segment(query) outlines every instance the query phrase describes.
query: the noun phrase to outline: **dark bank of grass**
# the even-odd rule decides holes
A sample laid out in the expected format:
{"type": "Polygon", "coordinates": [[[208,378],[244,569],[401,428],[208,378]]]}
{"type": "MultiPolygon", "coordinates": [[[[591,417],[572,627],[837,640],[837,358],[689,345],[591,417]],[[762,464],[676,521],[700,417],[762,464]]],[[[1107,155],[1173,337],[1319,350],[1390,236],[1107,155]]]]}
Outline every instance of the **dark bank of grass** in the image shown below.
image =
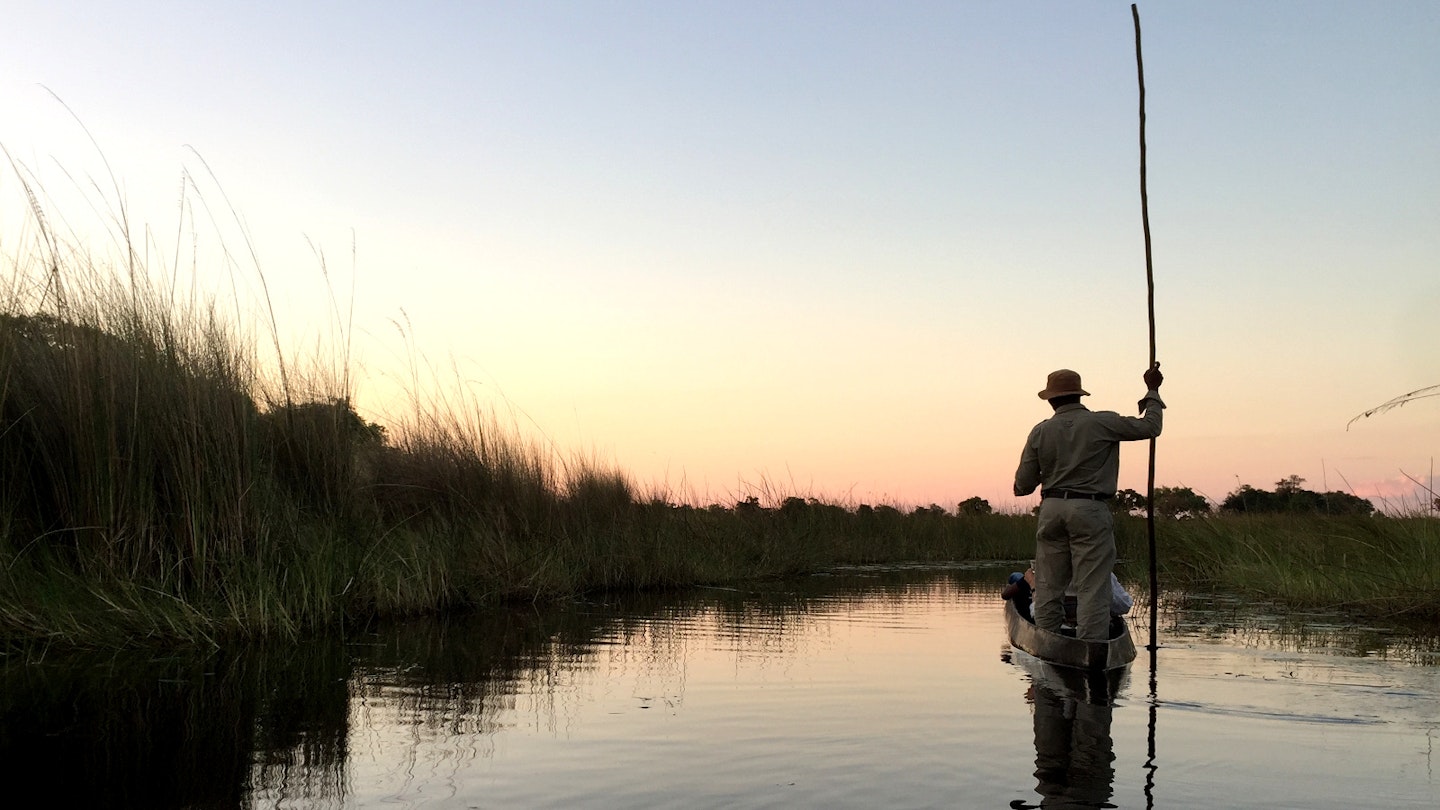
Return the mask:
{"type": "MultiPolygon", "coordinates": [[[[1431,623],[1440,622],[1440,520],[1422,515],[1406,516],[1224,515],[1196,519],[1162,520],[1157,525],[1158,566],[1164,588],[1211,590],[1248,595],[1297,608],[1333,608],[1368,617],[1395,617],[1431,623]]],[[[1148,560],[1145,520],[1123,517],[1119,533],[1122,554],[1134,561],[1148,560]]]]}
{"type": "MultiPolygon", "coordinates": [[[[240,506],[228,524],[202,514],[214,495],[198,477],[196,491],[168,490],[166,505],[119,502],[131,511],[88,515],[85,526],[62,513],[41,533],[14,528],[34,525],[38,516],[10,508],[0,595],[0,630],[10,638],[43,637],[79,644],[111,644],[139,638],[214,641],[226,637],[303,631],[331,623],[521,599],[545,599],[589,590],[661,588],[803,573],[841,563],[1023,557],[1033,542],[1025,517],[960,518],[884,508],[853,510],[792,497],[779,509],[748,502],[732,507],[690,507],[639,497],[621,474],[584,467],[566,470],[508,440],[445,422],[405,433],[396,443],[358,446],[348,488],[317,497],[316,489],[276,470],[283,462],[258,429],[252,485],[239,490],[240,506]],[[208,529],[205,555],[163,519],[177,512],[208,529]]],[[[153,459],[147,480],[166,479],[168,459],[153,459]]]]}
{"type": "Polygon", "coordinates": [[[605,589],[660,588],[807,572],[838,563],[1026,556],[1031,542],[1025,517],[964,518],[883,507],[850,509],[797,497],[703,508],[671,504],[664,493],[640,493],[624,474],[591,462],[562,459],[528,444],[473,404],[418,400],[405,417],[383,429],[358,417],[342,379],[304,380],[282,361],[277,382],[263,377],[257,344],[217,317],[214,306],[189,306],[146,285],[142,272],[111,279],[87,264],[78,278],[52,263],[33,278],[18,267],[0,307],[0,637],[112,646],[142,639],[198,641],[308,630],[339,622],[605,589]]]}

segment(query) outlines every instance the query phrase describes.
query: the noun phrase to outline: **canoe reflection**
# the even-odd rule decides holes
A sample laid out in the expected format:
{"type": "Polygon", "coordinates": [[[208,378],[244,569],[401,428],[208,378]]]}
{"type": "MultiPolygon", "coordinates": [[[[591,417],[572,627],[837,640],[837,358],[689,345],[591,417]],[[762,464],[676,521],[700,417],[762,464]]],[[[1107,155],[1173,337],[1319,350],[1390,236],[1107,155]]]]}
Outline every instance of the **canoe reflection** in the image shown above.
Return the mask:
{"type": "Polygon", "coordinates": [[[1128,678],[1128,667],[1106,673],[1090,673],[1051,665],[1017,650],[1011,659],[1026,670],[1032,680],[1025,697],[1033,707],[1036,791],[1042,797],[1038,806],[1018,800],[1011,803],[1012,808],[1113,808],[1114,755],[1111,728],[1114,699],[1128,678]]]}

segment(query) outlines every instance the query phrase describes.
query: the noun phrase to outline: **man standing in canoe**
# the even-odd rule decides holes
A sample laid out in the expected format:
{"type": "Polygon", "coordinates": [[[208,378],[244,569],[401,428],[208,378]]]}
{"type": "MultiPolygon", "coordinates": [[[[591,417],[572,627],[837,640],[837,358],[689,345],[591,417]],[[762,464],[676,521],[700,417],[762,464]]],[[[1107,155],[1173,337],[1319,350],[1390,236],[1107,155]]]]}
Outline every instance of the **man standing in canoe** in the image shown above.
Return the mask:
{"type": "Polygon", "coordinates": [[[1046,388],[1037,394],[1055,410],[1052,417],[1036,425],[1028,436],[1015,477],[1013,494],[1024,497],[1042,486],[1035,561],[1037,585],[1033,613],[1037,626],[1058,634],[1064,618],[1063,595],[1072,583],[1078,597],[1077,638],[1103,642],[1109,635],[1111,591],[1110,578],[1116,558],[1113,518],[1106,501],[1116,495],[1120,442],[1153,438],[1161,434],[1164,404],[1157,391],[1164,380],[1157,363],[1142,375],[1148,390],[1139,403],[1142,417],[1126,417],[1110,411],[1091,411],[1079,402],[1085,395],[1078,372],[1062,368],[1048,375],[1046,388]]]}

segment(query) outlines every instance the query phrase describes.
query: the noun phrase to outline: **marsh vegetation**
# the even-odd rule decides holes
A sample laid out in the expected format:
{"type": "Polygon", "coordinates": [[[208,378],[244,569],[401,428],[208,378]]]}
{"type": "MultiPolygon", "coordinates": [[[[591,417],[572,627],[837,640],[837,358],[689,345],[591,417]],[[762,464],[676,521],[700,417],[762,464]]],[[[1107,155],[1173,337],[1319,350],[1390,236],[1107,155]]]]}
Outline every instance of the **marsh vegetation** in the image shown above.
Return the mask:
{"type": "MultiPolygon", "coordinates": [[[[176,267],[149,268],[123,228],[117,262],[97,261],[52,227],[32,186],[26,185],[31,230],[0,292],[0,637],[105,646],[145,640],[212,641],[227,637],[301,633],[335,623],[603,589],[652,589],[790,575],[841,564],[904,560],[1026,560],[1033,550],[1033,516],[996,513],[978,497],[948,508],[834,503],[804,494],[766,490],[722,504],[697,505],[666,491],[643,490],[622,471],[528,442],[478,400],[414,393],[407,412],[381,426],[355,409],[344,351],[317,359],[286,356],[273,321],[256,333],[225,313],[242,310],[175,284],[176,267]]],[[[1160,564],[1168,585],[1236,588],[1302,604],[1340,604],[1362,610],[1440,617],[1440,521],[1422,517],[1224,514],[1195,517],[1180,510],[1166,520],[1160,564]]],[[[1122,556],[1143,558],[1132,516],[1120,515],[1122,556]]]]}
{"type": "Polygon", "coordinates": [[[78,282],[65,267],[53,266],[33,285],[18,272],[0,318],[0,476],[0,633],[9,638],[43,637],[96,645],[138,638],[203,639],[277,632],[293,633],[335,622],[609,588],[652,588],[790,574],[836,563],[902,558],[1013,557],[1027,553],[1023,518],[957,519],[923,510],[907,514],[890,507],[849,509],[791,496],[767,505],[756,495],[726,507],[673,504],[665,493],[642,492],[620,471],[557,457],[506,430],[479,405],[418,404],[408,419],[383,427],[359,417],[341,380],[263,379],[258,351],[208,305],[196,308],[164,297],[137,272],[122,280],[91,274],[78,282]]]}

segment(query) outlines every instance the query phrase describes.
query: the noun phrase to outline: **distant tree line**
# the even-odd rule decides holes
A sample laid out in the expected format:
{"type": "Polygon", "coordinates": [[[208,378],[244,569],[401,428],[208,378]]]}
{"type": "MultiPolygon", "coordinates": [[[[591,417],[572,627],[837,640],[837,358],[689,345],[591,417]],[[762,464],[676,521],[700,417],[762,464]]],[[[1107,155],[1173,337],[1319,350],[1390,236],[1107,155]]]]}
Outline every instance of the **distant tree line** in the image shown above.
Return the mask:
{"type": "MultiPolygon", "coordinates": [[[[1209,500],[1188,487],[1156,487],[1154,492],[1155,500],[1155,513],[1159,516],[1170,518],[1188,518],[1205,516],[1212,512],[1212,506],[1209,500]]],[[[1126,514],[1144,511],[1148,507],[1145,495],[1130,489],[1120,489],[1111,504],[1115,511],[1126,514]]]]}
{"type": "MultiPolygon", "coordinates": [[[[1276,482],[1273,492],[1245,484],[1226,496],[1215,508],[1207,498],[1186,487],[1155,487],[1155,514],[1169,518],[1185,518],[1202,517],[1216,511],[1226,514],[1279,514],[1370,515],[1377,512],[1372,502],[1352,494],[1336,491],[1320,493],[1303,488],[1306,479],[1292,474],[1276,482]]],[[[1126,514],[1143,511],[1147,506],[1145,496],[1131,489],[1121,489],[1112,502],[1115,511],[1126,514]]]]}
{"type": "Polygon", "coordinates": [[[1221,502],[1221,510],[1226,512],[1260,514],[1271,513],[1301,513],[1343,515],[1371,515],[1377,510],[1369,500],[1347,493],[1336,491],[1320,493],[1303,488],[1305,479],[1295,475],[1291,475],[1276,483],[1274,492],[1243,485],[1221,502]]]}
{"type": "MultiPolygon", "coordinates": [[[[1276,482],[1274,491],[1243,484],[1217,504],[1189,487],[1156,487],[1154,491],[1155,515],[1170,519],[1191,519],[1217,514],[1275,514],[1372,515],[1377,511],[1371,501],[1345,492],[1316,492],[1304,488],[1305,479],[1294,474],[1276,482]]],[[[873,506],[861,503],[853,512],[863,517],[878,515],[900,517],[947,516],[970,517],[997,514],[987,499],[974,495],[958,503],[952,512],[939,505],[917,506],[907,513],[889,505],[873,506]]],[[[845,507],[810,498],[792,497],[784,498],[777,509],[783,514],[797,516],[821,511],[840,513],[851,511],[845,507]]],[[[1118,491],[1109,504],[1116,514],[1142,514],[1148,508],[1145,494],[1126,488],[1118,491]]],[[[767,512],[757,497],[751,496],[735,504],[735,510],[742,512],[767,512]]],[[[715,505],[710,510],[725,510],[723,506],[715,505]]]]}

